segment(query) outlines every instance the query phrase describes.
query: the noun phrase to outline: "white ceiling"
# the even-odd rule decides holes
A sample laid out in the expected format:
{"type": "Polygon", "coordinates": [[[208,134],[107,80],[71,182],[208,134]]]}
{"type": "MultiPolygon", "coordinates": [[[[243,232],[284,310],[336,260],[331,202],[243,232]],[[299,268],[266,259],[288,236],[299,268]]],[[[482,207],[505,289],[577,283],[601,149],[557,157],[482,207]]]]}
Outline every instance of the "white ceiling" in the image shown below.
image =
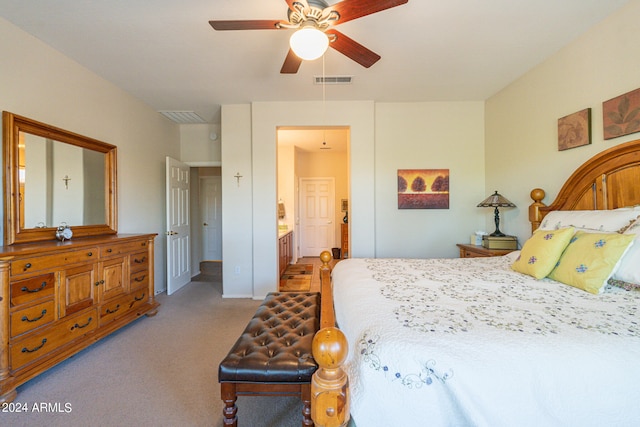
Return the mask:
{"type": "MultiPolygon", "coordinates": [[[[158,110],[193,110],[208,122],[219,123],[221,104],[275,101],[321,100],[321,86],[313,84],[313,76],[322,76],[322,60],[303,63],[297,75],[281,75],[279,71],[288,49],[289,31],[214,31],[207,21],[223,19],[286,19],[287,3],[283,0],[0,0],[0,15],[158,110]]],[[[370,100],[382,102],[485,100],[622,6],[626,0],[410,0],[407,4],[348,22],[338,27],[340,31],[382,56],[379,62],[367,70],[331,48],[325,56],[325,75],[353,75],[351,86],[326,86],[326,100],[370,100]]]]}

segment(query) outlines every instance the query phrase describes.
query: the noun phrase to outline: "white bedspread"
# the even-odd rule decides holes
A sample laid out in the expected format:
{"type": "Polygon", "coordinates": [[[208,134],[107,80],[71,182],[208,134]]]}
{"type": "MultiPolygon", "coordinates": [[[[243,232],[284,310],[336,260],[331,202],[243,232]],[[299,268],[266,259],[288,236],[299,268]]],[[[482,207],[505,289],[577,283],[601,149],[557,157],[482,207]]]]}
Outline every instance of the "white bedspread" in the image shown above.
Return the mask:
{"type": "Polygon", "coordinates": [[[516,253],[504,257],[455,259],[347,259],[337,264],[333,271],[334,293],[337,322],[349,340],[350,353],[346,368],[349,375],[352,395],[351,413],[358,427],[397,426],[582,426],[640,426],[640,292],[611,290],[598,296],[551,280],[538,281],[513,271],[509,267],[516,253]]]}

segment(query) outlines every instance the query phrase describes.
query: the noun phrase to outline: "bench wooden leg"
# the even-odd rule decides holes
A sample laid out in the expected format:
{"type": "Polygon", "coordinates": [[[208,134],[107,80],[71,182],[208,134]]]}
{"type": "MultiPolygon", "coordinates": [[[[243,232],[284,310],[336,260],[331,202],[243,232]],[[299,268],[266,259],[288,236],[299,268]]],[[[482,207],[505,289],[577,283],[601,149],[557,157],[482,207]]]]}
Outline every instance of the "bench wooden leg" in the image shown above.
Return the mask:
{"type": "Polygon", "coordinates": [[[305,427],[313,427],[314,423],[311,417],[311,384],[301,384],[301,394],[300,398],[301,398],[303,404],[302,413],[303,417],[302,426],[305,427]]]}
{"type": "Polygon", "coordinates": [[[237,396],[236,391],[236,383],[231,383],[226,382],[221,384],[221,397],[225,405],[223,410],[224,420],[224,426],[230,426],[237,427],[237,423],[238,419],[237,415],[238,409],[236,405],[237,396]]]}

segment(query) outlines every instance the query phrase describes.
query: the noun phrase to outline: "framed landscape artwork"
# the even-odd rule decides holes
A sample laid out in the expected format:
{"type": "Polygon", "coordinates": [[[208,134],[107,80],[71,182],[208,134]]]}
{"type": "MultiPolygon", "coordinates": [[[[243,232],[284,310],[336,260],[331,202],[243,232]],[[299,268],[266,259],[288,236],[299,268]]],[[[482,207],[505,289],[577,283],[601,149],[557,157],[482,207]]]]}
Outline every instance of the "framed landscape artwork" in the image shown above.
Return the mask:
{"type": "Polygon", "coordinates": [[[585,145],[591,144],[591,109],[588,108],[558,119],[558,150],[561,151],[585,145]]]}
{"type": "Polygon", "coordinates": [[[607,101],[603,102],[603,134],[605,140],[614,138],[626,135],[640,131],[640,89],[635,90],[619,96],[607,101]]]}
{"type": "Polygon", "coordinates": [[[449,169],[398,169],[397,175],[398,209],[449,209],[449,169]]]}

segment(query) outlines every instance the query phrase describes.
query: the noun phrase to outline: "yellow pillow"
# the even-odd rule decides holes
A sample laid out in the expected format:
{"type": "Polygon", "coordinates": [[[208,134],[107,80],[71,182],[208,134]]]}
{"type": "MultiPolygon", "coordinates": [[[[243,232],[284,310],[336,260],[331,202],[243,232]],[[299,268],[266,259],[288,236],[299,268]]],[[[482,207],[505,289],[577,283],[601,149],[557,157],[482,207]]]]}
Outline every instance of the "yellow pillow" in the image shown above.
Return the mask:
{"type": "Polygon", "coordinates": [[[619,260],[631,244],[635,236],[613,233],[609,234],[595,233],[589,233],[578,231],[562,255],[557,266],[548,277],[554,280],[597,294],[601,292],[619,260]]]}
{"type": "Polygon", "coordinates": [[[520,254],[511,266],[513,270],[532,276],[537,279],[545,278],[556,266],[558,260],[574,234],[574,227],[568,227],[555,230],[537,230],[524,244],[520,254]]]}

